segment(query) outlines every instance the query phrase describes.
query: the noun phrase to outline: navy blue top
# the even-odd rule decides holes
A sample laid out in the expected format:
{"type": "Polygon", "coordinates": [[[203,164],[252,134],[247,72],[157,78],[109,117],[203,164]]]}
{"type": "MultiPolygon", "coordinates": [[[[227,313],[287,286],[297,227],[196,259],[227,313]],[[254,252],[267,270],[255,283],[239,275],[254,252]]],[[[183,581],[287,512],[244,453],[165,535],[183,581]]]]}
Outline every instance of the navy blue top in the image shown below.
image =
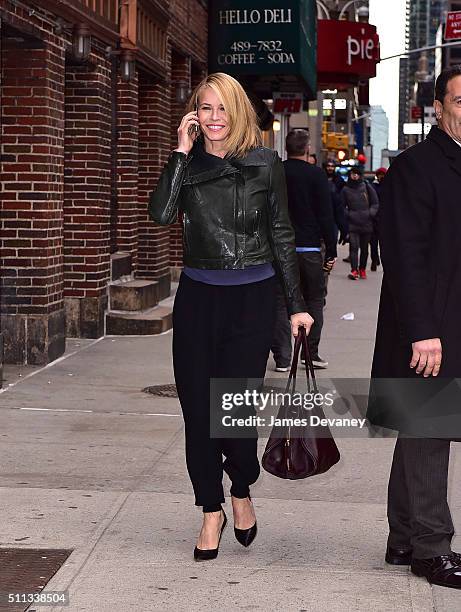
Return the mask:
{"type": "Polygon", "coordinates": [[[261,281],[269,278],[275,275],[275,271],[271,263],[254,265],[242,269],[231,269],[227,270],[213,269],[201,269],[184,266],[184,273],[193,280],[209,284],[218,285],[242,285],[261,281]]]}

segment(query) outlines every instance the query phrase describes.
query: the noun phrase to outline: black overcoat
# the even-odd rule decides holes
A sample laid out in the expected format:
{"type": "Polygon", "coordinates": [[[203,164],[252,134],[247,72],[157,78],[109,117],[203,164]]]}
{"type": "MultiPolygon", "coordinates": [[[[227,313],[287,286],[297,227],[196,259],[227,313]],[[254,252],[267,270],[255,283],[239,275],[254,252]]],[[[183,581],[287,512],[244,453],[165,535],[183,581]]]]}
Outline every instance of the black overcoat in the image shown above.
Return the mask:
{"type": "MultiPolygon", "coordinates": [[[[461,391],[457,392],[455,377],[461,378],[461,148],[447,133],[433,126],[426,140],[408,149],[397,157],[383,180],[378,225],[384,274],[382,284],[372,371],[372,379],[368,411],[368,417],[371,422],[416,434],[447,437],[447,427],[461,428],[461,391]],[[439,378],[423,378],[409,367],[412,351],[411,342],[431,338],[441,338],[443,356],[439,378]],[[386,401],[378,401],[373,392],[374,379],[388,379],[386,401]],[[408,385],[403,392],[397,379],[408,379],[408,385]],[[419,416],[426,425],[420,429],[414,425],[419,416]],[[426,413],[422,407],[427,399],[430,406],[426,413]]],[[[461,431],[453,431],[453,439],[461,437],[461,431]]]]}

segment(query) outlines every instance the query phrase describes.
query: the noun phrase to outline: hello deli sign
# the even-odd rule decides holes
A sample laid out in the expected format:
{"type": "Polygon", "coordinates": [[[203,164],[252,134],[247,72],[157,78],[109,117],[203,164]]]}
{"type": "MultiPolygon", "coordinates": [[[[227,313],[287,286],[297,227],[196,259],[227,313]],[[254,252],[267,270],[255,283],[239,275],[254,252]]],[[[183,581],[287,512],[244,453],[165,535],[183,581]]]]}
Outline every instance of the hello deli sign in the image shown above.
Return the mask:
{"type": "Polygon", "coordinates": [[[350,85],[356,84],[362,80],[367,80],[376,76],[376,65],[380,61],[379,40],[376,27],[367,23],[333,20],[318,20],[318,47],[317,51],[318,71],[318,80],[320,84],[333,86],[350,85]]]}

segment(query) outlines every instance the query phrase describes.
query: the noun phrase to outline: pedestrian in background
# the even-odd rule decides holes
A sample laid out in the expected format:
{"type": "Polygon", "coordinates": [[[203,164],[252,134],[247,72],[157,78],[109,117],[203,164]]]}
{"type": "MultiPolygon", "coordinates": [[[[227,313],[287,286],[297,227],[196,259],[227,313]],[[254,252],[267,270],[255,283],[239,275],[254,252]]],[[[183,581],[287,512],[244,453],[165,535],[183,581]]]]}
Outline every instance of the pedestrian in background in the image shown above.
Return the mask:
{"type": "MultiPolygon", "coordinates": [[[[377,224],[378,222],[378,217],[373,218],[373,230],[370,241],[371,271],[376,271],[381,262],[380,261],[379,251],[378,230],[377,224]]],[[[372,184],[372,186],[375,190],[378,196],[379,201],[380,197],[382,182],[387,172],[387,169],[383,167],[376,169],[375,175],[375,179],[372,184]]]]}
{"type": "MultiPolygon", "coordinates": [[[[293,229],[288,216],[285,176],[282,163],[276,152],[261,146],[261,137],[255,112],[245,92],[237,80],[223,73],[215,73],[205,78],[195,89],[178,130],[178,147],[173,151],[149,200],[149,212],[153,220],[162,225],[176,223],[178,211],[183,213],[183,238],[184,266],[175,299],[173,314],[173,362],[175,379],[185,424],[186,460],[195,495],[195,504],[203,507],[203,524],[194,553],[195,560],[213,559],[217,556],[220,539],[227,520],[221,505],[225,500],[222,481],[224,469],[231,481],[231,493],[236,539],[247,547],[256,535],[256,519],[249,488],[258,478],[260,470],[257,454],[257,428],[249,430],[253,437],[215,438],[210,436],[210,379],[264,379],[275,319],[275,267],[284,290],[293,335],[297,335],[299,326],[304,326],[308,333],[313,321],[306,310],[300,290],[293,229]]],[[[247,411],[250,416],[255,413],[252,405],[247,411]]]]}
{"type": "MultiPolygon", "coordinates": [[[[338,166],[334,160],[330,159],[324,164],[324,169],[327,176],[331,194],[334,218],[336,227],[336,237],[339,238],[339,243],[344,245],[349,241],[348,234],[348,229],[344,206],[341,196],[341,192],[346,184],[337,170],[338,166]]],[[[342,260],[349,263],[351,258],[348,256],[342,260]]]]}
{"type": "Polygon", "coordinates": [[[447,408],[454,415],[459,415],[459,382],[461,375],[461,328],[459,321],[461,294],[461,252],[459,245],[461,226],[461,64],[442,71],[436,82],[434,106],[438,125],[433,127],[425,140],[401,153],[392,164],[382,184],[379,235],[384,269],[371,380],[382,378],[387,390],[384,406],[370,394],[368,417],[373,424],[400,431],[395,447],[388,491],[388,510],[389,532],[386,561],[398,565],[411,565],[411,571],[437,585],[461,589],[461,555],[451,551],[454,528],[447,500],[450,441],[461,438],[461,429],[450,416],[448,432],[446,425],[447,408]],[[402,406],[400,418],[396,409],[402,402],[400,380],[415,382],[411,392],[402,406]],[[435,418],[431,418],[425,407],[434,398],[435,418]],[[452,393],[445,393],[450,386],[452,393]]]}
{"type": "Polygon", "coordinates": [[[369,244],[373,229],[373,221],[378,212],[379,206],[378,196],[372,187],[363,178],[362,170],[358,167],[353,167],[349,173],[349,178],[341,193],[341,197],[345,210],[349,231],[351,273],[348,275],[351,280],[366,279],[366,269],[368,257],[369,244]]]}
{"type": "MultiPolygon", "coordinates": [[[[325,368],[329,365],[319,354],[319,346],[323,324],[323,312],[325,289],[324,267],[331,272],[337,254],[335,230],[330,189],[325,173],[318,167],[308,163],[309,149],[309,132],[304,129],[294,129],[289,132],[286,138],[286,149],[288,158],[284,163],[285,173],[287,181],[289,214],[295,231],[296,250],[301,280],[301,288],[308,312],[315,318],[308,339],[309,347],[314,365],[318,368],[325,368]],[[321,240],[325,242],[325,259],[321,254],[321,240]]],[[[291,337],[289,331],[287,310],[279,294],[277,316],[272,347],[277,371],[287,371],[291,359],[291,337]]]]}

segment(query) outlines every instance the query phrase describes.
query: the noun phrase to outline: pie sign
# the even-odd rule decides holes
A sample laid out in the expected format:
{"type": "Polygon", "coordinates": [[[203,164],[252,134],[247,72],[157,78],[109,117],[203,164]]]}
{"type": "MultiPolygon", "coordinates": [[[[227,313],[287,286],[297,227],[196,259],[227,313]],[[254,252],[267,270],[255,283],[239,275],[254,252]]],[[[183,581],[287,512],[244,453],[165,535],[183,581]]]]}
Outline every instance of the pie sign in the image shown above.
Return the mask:
{"type": "Polygon", "coordinates": [[[455,11],[451,12],[448,12],[445,33],[445,39],[461,39],[461,11],[455,11]]]}

